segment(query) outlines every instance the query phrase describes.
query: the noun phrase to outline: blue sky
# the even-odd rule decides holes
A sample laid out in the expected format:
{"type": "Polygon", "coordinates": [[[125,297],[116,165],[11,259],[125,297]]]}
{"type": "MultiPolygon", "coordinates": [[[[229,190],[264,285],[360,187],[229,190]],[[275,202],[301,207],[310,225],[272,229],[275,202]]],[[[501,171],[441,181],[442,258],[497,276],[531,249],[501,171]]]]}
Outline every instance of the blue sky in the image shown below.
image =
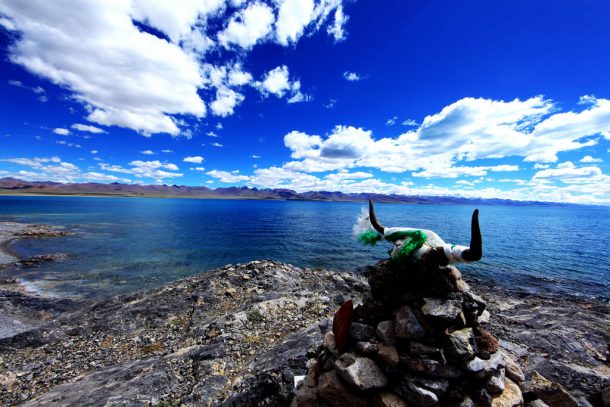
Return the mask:
{"type": "Polygon", "coordinates": [[[0,3],[0,176],[63,182],[98,182],[159,183],[216,187],[237,185],[270,188],[458,196],[610,204],[608,162],[610,143],[610,3],[595,1],[462,1],[392,1],[294,0],[262,1],[185,0],[178,6],[172,2],[145,0],[22,1],[6,0],[0,3]]]}

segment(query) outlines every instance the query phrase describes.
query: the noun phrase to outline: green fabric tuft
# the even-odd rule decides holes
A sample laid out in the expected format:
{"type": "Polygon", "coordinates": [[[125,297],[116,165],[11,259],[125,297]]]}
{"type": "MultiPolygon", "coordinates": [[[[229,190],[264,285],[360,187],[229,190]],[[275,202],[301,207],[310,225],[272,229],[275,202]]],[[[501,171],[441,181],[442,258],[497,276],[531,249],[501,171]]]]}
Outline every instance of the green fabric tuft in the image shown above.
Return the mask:
{"type": "Polygon", "coordinates": [[[368,230],[358,235],[358,241],[364,244],[374,246],[378,241],[382,239],[382,237],[380,234],[373,230],[368,230]]]}
{"type": "Polygon", "coordinates": [[[399,262],[405,262],[409,256],[415,251],[422,247],[426,241],[427,237],[423,231],[418,230],[414,231],[409,231],[397,232],[385,238],[388,240],[392,239],[393,242],[400,239],[404,239],[405,241],[399,250],[392,259],[399,262]]]}

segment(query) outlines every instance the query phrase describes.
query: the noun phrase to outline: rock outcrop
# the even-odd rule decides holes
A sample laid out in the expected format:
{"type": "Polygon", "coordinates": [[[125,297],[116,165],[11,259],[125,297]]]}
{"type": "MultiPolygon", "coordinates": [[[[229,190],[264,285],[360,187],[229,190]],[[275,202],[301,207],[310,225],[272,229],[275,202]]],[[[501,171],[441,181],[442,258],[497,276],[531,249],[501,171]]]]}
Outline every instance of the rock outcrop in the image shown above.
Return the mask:
{"type": "MultiPolygon", "coordinates": [[[[353,309],[354,328],[347,331],[348,339],[359,337],[342,362],[343,372],[316,361],[323,348],[333,348],[333,335],[321,336],[332,329],[331,315],[349,298],[356,304],[369,304],[373,298],[367,281],[359,274],[302,268],[271,261],[258,261],[216,269],[154,290],[116,297],[93,304],[30,296],[5,289],[0,282],[0,307],[3,312],[13,307],[17,314],[48,315],[29,331],[0,340],[0,405],[153,405],[286,406],[293,400],[295,378],[318,369],[319,374],[310,374],[296,395],[301,403],[317,403],[321,395],[332,405],[366,406],[359,385],[376,394],[375,404],[385,406],[404,406],[406,393],[424,405],[439,397],[447,383],[449,389],[456,372],[440,363],[443,357],[452,364],[471,363],[471,368],[484,372],[494,368],[494,354],[501,353],[505,360],[487,382],[493,391],[499,391],[504,376],[504,389],[497,405],[513,398],[519,389],[527,406],[545,406],[544,397],[563,397],[564,390],[581,406],[608,404],[610,392],[603,382],[610,379],[606,349],[610,341],[608,304],[591,300],[573,300],[528,293],[513,293],[472,278],[468,281],[485,300],[464,294],[466,286],[455,269],[448,269],[445,282],[435,287],[463,287],[456,292],[421,291],[421,302],[395,313],[376,306],[353,309]],[[453,336],[437,345],[425,342],[429,331],[448,320],[467,322],[451,332],[453,336]],[[468,312],[456,313],[455,300],[461,300],[469,309],[488,304],[476,321],[492,335],[479,334],[468,322],[468,312]],[[404,380],[397,382],[387,372],[412,366],[404,380]],[[534,369],[550,381],[551,385],[541,379],[533,386],[534,369]],[[379,369],[372,368],[371,361],[352,363],[354,356],[371,360],[379,369]],[[359,375],[368,369],[375,376],[360,381],[359,375]],[[419,375],[417,368],[446,376],[419,375]],[[471,352],[480,353],[489,350],[489,359],[484,353],[468,361],[471,352]],[[448,295],[447,307],[434,300],[448,295]],[[496,336],[501,350],[493,352],[496,336]]],[[[375,290],[382,289],[386,275],[383,263],[366,269],[375,290]]],[[[404,300],[396,294],[397,306],[404,300]]]]}
{"type": "Polygon", "coordinates": [[[225,267],[171,284],[157,290],[116,297],[90,305],[79,311],[62,316],[38,328],[0,341],[0,405],[102,405],[288,405],[293,395],[294,375],[305,374],[305,364],[321,337],[317,322],[326,319],[345,298],[359,298],[367,288],[366,281],[357,275],[317,269],[305,269],[271,261],[255,261],[245,264],[225,267]]]}

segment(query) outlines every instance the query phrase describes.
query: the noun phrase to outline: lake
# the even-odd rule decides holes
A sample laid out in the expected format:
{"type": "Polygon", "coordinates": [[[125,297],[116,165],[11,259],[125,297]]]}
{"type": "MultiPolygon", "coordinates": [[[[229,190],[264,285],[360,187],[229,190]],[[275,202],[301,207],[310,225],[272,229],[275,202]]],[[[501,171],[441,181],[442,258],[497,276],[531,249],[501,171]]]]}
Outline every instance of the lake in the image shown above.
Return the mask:
{"type": "MultiPolygon", "coordinates": [[[[60,296],[98,298],[154,287],[220,266],[258,259],[270,259],[287,262],[304,267],[320,267],[343,271],[356,269],[386,257],[390,244],[383,242],[374,247],[360,245],[352,235],[352,228],[366,204],[331,202],[139,198],[52,197],[4,197],[0,198],[0,220],[67,226],[76,235],[63,238],[18,240],[11,247],[22,257],[47,253],[64,252],[70,255],[69,260],[41,264],[35,267],[20,270],[18,276],[27,287],[60,296]]],[[[517,206],[479,205],[485,255],[480,262],[459,266],[463,273],[486,279],[489,283],[526,290],[610,299],[610,208],[581,206],[517,206]]],[[[468,244],[470,237],[470,218],[474,207],[467,205],[434,205],[376,204],[377,215],[383,225],[419,227],[434,230],[449,243],[468,244]]]]}

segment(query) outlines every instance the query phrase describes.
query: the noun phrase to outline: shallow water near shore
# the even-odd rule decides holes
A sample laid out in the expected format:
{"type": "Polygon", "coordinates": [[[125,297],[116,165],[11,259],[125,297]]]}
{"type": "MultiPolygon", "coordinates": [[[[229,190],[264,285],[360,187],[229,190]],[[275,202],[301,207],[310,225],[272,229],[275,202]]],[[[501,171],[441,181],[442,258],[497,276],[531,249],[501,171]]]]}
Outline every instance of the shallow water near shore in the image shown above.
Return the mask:
{"type": "MultiPolygon", "coordinates": [[[[0,221],[43,223],[68,227],[76,235],[58,238],[17,240],[10,249],[23,258],[41,254],[62,252],[70,255],[69,260],[45,263],[19,270],[17,276],[33,289],[59,296],[98,298],[150,288],[227,264],[259,259],[272,259],[306,267],[320,267],[343,271],[371,264],[387,256],[388,244],[382,242],[375,247],[366,247],[356,242],[352,235],[352,228],[365,203],[141,198],[46,197],[0,197],[0,221]]],[[[484,257],[481,262],[460,267],[464,274],[484,278],[492,284],[528,291],[609,299],[610,295],[610,208],[582,206],[518,206],[480,205],[479,210],[484,243],[484,257]]],[[[421,205],[377,204],[378,216],[384,225],[421,227],[434,230],[449,243],[468,244],[470,237],[470,217],[474,207],[467,205],[421,205]]]]}

